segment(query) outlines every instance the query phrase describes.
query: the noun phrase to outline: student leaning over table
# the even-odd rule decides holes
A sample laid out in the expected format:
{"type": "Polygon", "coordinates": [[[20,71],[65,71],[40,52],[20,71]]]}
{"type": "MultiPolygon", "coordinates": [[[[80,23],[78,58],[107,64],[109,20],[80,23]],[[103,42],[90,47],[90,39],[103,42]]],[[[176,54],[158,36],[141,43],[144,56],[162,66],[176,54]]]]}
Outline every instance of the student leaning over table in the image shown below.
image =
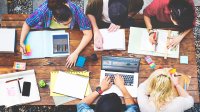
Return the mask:
{"type": "Polygon", "coordinates": [[[138,90],[138,99],[137,99],[139,107],[141,112],[183,112],[188,109],[192,107],[194,105],[194,101],[193,99],[179,84],[177,77],[174,76],[174,74],[171,76],[168,71],[171,70],[166,68],[164,69],[159,69],[153,72],[149,78],[145,81],[139,85],[138,90]],[[176,94],[177,94],[176,91],[176,89],[178,93],[178,97],[176,94]]]}
{"type": "Polygon", "coordinates": [[[108,28],[108,31],[113,32],[111,31],[115,31],[120,28],[129,28],[129,27],[134,25],[134,21],[133,18],[141,9],[143,5],[143,0],[89,0],[86,10],[86,13],[91,22],[93,28],[94,38],[94,45],[100,50],[102,50],[103,44],[103,38],[99,30],[99,28],[108,28]]]}
{"type": "Polygon", "coordinates": [[[184,37],[190,32],[195,25],[196,17],[195,9],[194,8],[194,4],[193,0],[153,0],[153,2],[148,6],[144,9],[144,19],[147,29],[149,33],[149,41],[153,44],[157,43],[156,42],[153,37],[154,37],[153,29],[155,25],[157,25],[165,23],[165,27],[167,24],[168,28],[170,25],[170,27],[175,25],[180,30],[180,34],[169,43],[167,44],[168,48],[172,48],[179,44],[184,37]],[[151,24],[154,23],[153,25],[151,24]],[[158,23],[159,22],[161,23],[158,23]]]}
{"type": "Polygon", "coordinates": [[[77,58],[80,52],[82,51],[92,38],[92,34],[90,21],[88,19],[84,14],[82,10],[77,5],[73,3],[69,0],[46,0],[43,4],[32,13],[26,20],[23,25],[21,34],[20,45],[20,50],[24,55],[26,52],[24,42],[28,33],[29,32],[31,27],[33,27],[37,29],[47,28],[51,28],[56,25],[60,27],[68,28],[72,29],[78,25],[80,29],[83,33],[84,34],[82,39],[79,45],[75,51],[68,57],[66,61],[66,65],[67,67],[71,67],[74,65],[75,65],[77,58]]]}
{"type": "MultiPolygon", "coordinates": [[[[109,77],[105,77],[102,82],[100,86],[98,87],[97,87],[96,91],[95,91],[88,96],[83,99],[82,100],[78,105],[77,103],[77,112],[123,112],[123,111],[122,103],[120,98],[117,94],[113,93],[107,94],[100,97],[100,99],[98,99],[95,109],[96,110],[94,110],[89,107],[90,103],[91,105],[95,99],[105,91],[109,89],[112,85],[109,77]]],[[[116,75],[114,81],[116,86],[120,89],[123,94],[123,95],[125,102],[126,106],[126,110],[124,112],[138,112],[138,105],[136,105],[133,99],[129,93],[124,85],[124,81],[122,77],[118,75],[116,75]]]]}

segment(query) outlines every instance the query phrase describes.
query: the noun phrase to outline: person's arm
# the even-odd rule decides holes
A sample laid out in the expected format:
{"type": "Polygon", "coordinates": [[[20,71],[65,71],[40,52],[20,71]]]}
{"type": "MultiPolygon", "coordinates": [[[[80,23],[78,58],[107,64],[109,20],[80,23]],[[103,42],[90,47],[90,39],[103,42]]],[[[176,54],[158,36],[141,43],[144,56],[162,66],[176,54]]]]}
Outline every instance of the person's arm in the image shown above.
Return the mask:
{"type": "Polygon", "coordinates": [[[157,43],[156,42],[155,38],[154,40],[153,38],[154,34],[153,31],[154,33],[153,28],[151,22],[151,18],[147,16],[144,15],[144,19],[147,30],[149,34],[149,41],[153,44],[157,43]]]}
{"type": "Polygon", "coordinates": [[[126,105],[135,104],[135,103],[132,97],[126,88],[124,84],[124,81],[122,77],[118,75],[116,75],[114,81],[115,85],[120,89],[123,95],[125,102],[126,105]]]}
{"type": "Polygon", "coordinates": [[[190,96],[187,92],[187,91],[183,89],[184,88],[180,86],[178,81],[178,77],[175,77],[173,73],[171,76],[170,74],[170,78],[172,82],[176,88],[176,89],[178,92],[179,96],[183,97],[187,97],[190,96]]]}
{"type": "Polygon", "coordinates": [[[73,65],[75,66],[77,58],[78,58],[78,56],[80,53],[86,46],[90,41],[92,38],[92,31],[90,30],[83,30],[83,37],[79,45],[73,53],[68,57],[66,61],[67,61],[66,64],[66,66],[71,68],[73,65]]]}
{"type": "Polygon", "coordinates": [[[92,25],[92,27],[94,35],[94,44],[97,49],[102,50],[103,48],[103,38],[101,34],[97,25],[96,20],[94,16],[90,14],[87,15],[92,25]]]}
{"type": "Polygon", "coordinates": [[[176,37],[172,39],[170,43],[168,43],[167,47],[170,48],[172,48],[178,45],[181,41],[188,33],[192,31],[192,29],[189,29],[185,31],[176,37]]]}
{"type": "MultiPolygon", "coordinates": [[[[93,103],[93,102],[99,95],[100,94],[96,91],[93,92],[93,93],[81,100],[81,103],[85,103],[89,105],[93,103]]],[[[110,82],[110,78],[109,77],[105,77],[101,83],[100,87],[101,87],[102,92],[103,92],[109,89],[112,85],[110,82]]]]}
{"type": "Polygon", "coordinates": [[[24,42],[28,33],[29,32],[31,27],[25,22],[24,22],[21,33],[20,42],[20,51],[22,54],[26,54],[26,51],[24,42]]]}

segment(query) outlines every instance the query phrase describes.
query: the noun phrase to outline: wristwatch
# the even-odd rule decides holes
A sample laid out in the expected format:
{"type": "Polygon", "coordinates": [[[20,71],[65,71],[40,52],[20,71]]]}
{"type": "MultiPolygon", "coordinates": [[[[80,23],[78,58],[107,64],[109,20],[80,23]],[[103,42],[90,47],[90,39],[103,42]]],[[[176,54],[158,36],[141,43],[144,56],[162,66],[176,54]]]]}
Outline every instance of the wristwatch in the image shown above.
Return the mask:
{"type": "Polygon", "coordinates": [[[96,90],[99,94],[100,95],[104,92],[102,91],[100,86],[99,85],[96,89],[96,90]]]}

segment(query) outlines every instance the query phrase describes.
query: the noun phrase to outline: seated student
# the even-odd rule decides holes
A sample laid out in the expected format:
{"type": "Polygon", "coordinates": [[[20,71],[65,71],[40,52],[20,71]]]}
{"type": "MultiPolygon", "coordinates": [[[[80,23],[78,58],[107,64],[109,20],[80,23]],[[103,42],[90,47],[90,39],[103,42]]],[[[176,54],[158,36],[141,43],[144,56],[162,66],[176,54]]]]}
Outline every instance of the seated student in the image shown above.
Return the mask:
{"type": "Polygon", "coordinates": [[[170,48],[172,48],[179,44],[184,37],[191,31],[195,24],[196,13],[195,13],[193,0],[153,0],[153,2],[148,6],[144,9],[144,19],[147,29],[149,33],[149,41],[153,44],[157,43],[155,42],[157,41],[153,39],[154,31],[153,29],[155,25],[159,25],[160,24],[165,23],[165,25],[170,26],[175,25],[180,30],[180,34],[169,43],[168,43],[167,47],[170,48]],[[153,21],[154,19],[154,26],[152,25],[153,21]]]}
{"type": "Polygon", "coordinates": [[[189,95],[179,84],[179,83],[176,76],[175,78],[174,73],[172,76],[169,74],[169,70],[171,70],[166,68],[164,69],[159,69],[153,72],[149,78],[145,81],[139,85],[138,90],[138,99],[137,99],[139,107],[141,112],[183,112],[188,109],[192,107],[194,105],[194,101],[192,97],[192,96],[189,95]],[[178,96],[177,94],[178,91],[178,96]]]}
{"type": "Polygon", "coordinates": [[[20,43],[20,50],[24,55],[26,52],[24,42],[28,33],[29,32],[31,27],[33,27],[37,29],[47,28],[51,28],[54,26],[61,26],[61,27],[73,29],[76,26],[74,25],[78,25],[80,29],[83,33],[83,37],[82,40],[76,50],[68,57],[66,61],[67,61],[66,66],[68,67],[72,67],[72,65],[75,65],[77,58],[79,54],[89,42],[92,38],[92,34],[90,21],[88,19],[84,14],[80,8],[69,0],[48,0],[46,1],[29,16],[24,23],[22,29],[20,43]]]}
{"type": "MultiPolygon", "coordinates": [[[[105,77],[102,82],[100,86],[91,94],[83,99],[82,100],[78,105],[77,103],[77,112],[123,112],[122,107],[122,103],[120,98],[117,94],[113,93],[108,94],[101,96],[99,100],[98,100],[96,105],[95,110],[91,109],[88,105],[92,104],[93,101],[100,95],[105,91],[109,89],[112,85],[109,77],[105,77]]],[[[114,82],[116,86],[120,89],[123,94],[126,106],[126,111],[124,112],[138,112],[138,107],[135,103],[132,97],[127,90],[124,85],[124,81],[122,77],[116,74],[114,82]]]]}
{"type": "Polygon", "coordinates": [[[99,28],[108,28],[108,31],[113,32],[111,31],[115,31],[120,28],[127,28],[133,25],[134,25],[133,19],[132,17],[136,15],[139,12],[143,5],[143,0],[90,0],[88,3],[86,11],[86,13],[91,22],[93,28],[94,38],[94,45],[100,50],[102,50],[103,44],[103,39],[101,34],[99,30],[99,28]]]}

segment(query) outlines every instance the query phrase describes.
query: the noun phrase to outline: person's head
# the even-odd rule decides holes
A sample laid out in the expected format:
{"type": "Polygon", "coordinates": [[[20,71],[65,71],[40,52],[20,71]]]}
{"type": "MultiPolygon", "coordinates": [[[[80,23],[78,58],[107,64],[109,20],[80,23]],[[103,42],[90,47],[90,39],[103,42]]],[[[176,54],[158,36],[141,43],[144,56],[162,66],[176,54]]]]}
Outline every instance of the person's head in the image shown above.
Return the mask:
{"type": "Polygon", "coordinates": [[[129,0],[128,7],[128,11],[131,16],[134,16],[142,9],[144,2],[143,0],[129,0]]]}
{"type": "Polygon", "coordinates": [[[66,4],[66,0],[48,0],[47,7],[52,11],[53,15],[53,19],[57,22],[62,24],[67,25],[69,24],[72,18],[72,13],[70,9],[66,4]]]}
{"type": "Polygon", "coordinates": [[[168,7],[170,11],[171,19],[175,26],[176,25],[177,25],[181,32],[182,32],[193,27],[193,22],[195,17],[194,16],[195,11],[194,10],[192,5],[186,0],[170,0],[169,5],[168,3],[168,7]]]}
{"type": "Polygon", "coordinates": [[[71,22],[72,18],[72,13],[69,7],[63,4],[58,7],[53,9],[52,11],[54,20],[59,23],[64,24],[62,25],[67,25],[71,22]]]}
{"type": "Polygon", "coordinates": [[[148,87],[147,88],[147,92],[150,96],[150,97],[153,101],[155,104],[158,110],[162,104],[164,104],[172,99],[174,95],[173,90],[173,85],[170,79],[168,70],[166,69],[159,69],[155,71],[150,75],[152,76],[149,81],[148,87]]]}
{"type": "Polygon", "coordinates": [[[66,0],[48,0],[47,6],[50,10],[54,10],[52,9],[59,7],[61,5],[66,3],[66,0]]]}
{"type": "Polygon", "coordinates": [[[112,23],[119,25],[123,24],[125,20],[126,21],[128,17],[128,0],[109,0],[108,8],[109,17],[112,23]]]}
{"type": "Polygon", "coordinates": [[[111,94],[108,94],[101,96],[97,103],[95,108],[95,112],[121,112],[122,110],[122,103],[120,98],[117,94],[113,93],[109,93],[111,94]]]}

